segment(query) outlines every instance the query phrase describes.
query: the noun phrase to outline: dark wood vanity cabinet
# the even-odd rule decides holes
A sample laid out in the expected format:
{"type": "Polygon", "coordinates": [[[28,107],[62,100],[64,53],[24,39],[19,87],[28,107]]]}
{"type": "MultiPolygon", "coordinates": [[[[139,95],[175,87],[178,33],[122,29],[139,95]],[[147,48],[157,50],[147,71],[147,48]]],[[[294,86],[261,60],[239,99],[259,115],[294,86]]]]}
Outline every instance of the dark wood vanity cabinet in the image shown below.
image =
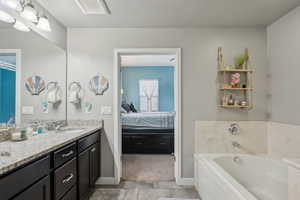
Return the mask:
{"type": "Polygon", "coordinates": [[[44,178],[19,195],[15,198],[13,199],[16,200],[51,200],[51,189],[50,180],[50,176],[48,176],[44,178]]]}
{"type": "Polygon", "coordinates": [[[45,156],[22,166],[7,174],[0,176],[0,199],[3,200],[85,200],[89,198],[93,187],[96,181],[100,176],[100,132],[93,133],[54,151],[49,153],[45,156]]]}
{"type": "Polygon", "coordinates": [[[89,138],[86,138],[86,140],[79,141],[79,153],[80,151],[78,158],[78,190],[79,196],[78,194],[79,199],[77,200],[84,200],[88,199],[89,196],[96,181],[100,176],[100,137],[93,137],[89,138]],[[82,145],[80,145],[80,142],[82,142],[82,145]],[[81,147],[86,146],[83,148],[81,147]]]}
{"type": "Polygon", "coordinates": [[[100,144],[99,142],[95,144],[94,144],[90,150],[90,184],[93,185],[94,185],[97,180],[100,176],[100,144]]]}

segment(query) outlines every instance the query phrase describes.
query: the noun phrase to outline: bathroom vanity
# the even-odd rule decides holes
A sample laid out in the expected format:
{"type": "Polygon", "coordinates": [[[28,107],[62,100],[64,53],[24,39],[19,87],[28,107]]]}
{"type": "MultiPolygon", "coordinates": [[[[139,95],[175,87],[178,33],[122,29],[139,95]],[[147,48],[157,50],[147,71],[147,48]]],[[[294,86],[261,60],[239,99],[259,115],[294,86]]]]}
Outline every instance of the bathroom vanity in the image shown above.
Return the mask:
{"type": "Polygon", "coordinates": [[[26,141],[18,143],[5,142],[1,145],[11,145],[11,155],[7,157],[1,157],[0,168],[0,194],[1,200],[83,200],[88,199],[91,193],[96,180],[100,177],[100,143],[101,127],[89,128],[76,132],[52,133],[48,133],[40,136],[36,136],[26,141]],[[22,147],[27,149],[21,149],[22,147]]]}

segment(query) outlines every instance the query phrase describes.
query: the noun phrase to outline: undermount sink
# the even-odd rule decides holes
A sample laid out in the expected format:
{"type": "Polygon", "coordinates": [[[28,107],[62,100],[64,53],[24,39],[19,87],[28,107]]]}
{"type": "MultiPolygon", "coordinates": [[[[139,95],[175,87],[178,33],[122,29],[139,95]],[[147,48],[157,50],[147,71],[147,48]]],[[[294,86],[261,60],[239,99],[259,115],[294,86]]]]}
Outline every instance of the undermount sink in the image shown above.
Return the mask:
{"type": "Polygon", "coordinates": [[[59,133],[66,133],[64,132],[73,133],[77,133],[85,130],[85,128],[79,128],[65,127],[67,128],[63,128],[57,131],[59,133]]]}

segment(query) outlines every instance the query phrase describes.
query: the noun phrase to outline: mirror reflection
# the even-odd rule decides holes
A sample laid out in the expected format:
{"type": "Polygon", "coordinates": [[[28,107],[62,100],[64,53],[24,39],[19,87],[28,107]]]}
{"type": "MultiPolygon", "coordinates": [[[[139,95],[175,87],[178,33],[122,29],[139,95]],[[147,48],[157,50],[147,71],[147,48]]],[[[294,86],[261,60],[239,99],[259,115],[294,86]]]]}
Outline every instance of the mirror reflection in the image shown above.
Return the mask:
{"type": "Polygon", "coordinates": [[[23,126],[37,121],[60,120],[66,120],[66,52],[62,49],[33,32],[23,32],[15,30],[4,23],[0,22],[0,111],[0,120],[1,126],[23,126]]]}

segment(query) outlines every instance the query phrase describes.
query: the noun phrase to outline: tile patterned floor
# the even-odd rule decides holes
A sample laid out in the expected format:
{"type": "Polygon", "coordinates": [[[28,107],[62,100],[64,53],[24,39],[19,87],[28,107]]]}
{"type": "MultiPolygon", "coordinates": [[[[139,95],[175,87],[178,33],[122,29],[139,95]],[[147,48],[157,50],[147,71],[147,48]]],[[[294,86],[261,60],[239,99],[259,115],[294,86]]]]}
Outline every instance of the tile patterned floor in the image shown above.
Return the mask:
{"type": "Polygon", "coordinates": [[[183,186],[179,186],[175,184],[176,183],[172,181],[150,182],[123,181],[120,185],[116,186],[98,186],[95,191],[90,200],[157,200],[160,198],[169,198],[192,199],[199,199],[198,193],[196,191],[193,187],[183,186]]]}
{"type": "Polygon", "coordinates": [[[162,198],[196,199],[200,199],[195,189],[189,186],[178,186],[174,181],[174,158],[170,155],[123,155],[123,180],[120,185],[108,186],[97,186],[94,193],[90,199],[91,200],[158,200],[162,198]]]}

